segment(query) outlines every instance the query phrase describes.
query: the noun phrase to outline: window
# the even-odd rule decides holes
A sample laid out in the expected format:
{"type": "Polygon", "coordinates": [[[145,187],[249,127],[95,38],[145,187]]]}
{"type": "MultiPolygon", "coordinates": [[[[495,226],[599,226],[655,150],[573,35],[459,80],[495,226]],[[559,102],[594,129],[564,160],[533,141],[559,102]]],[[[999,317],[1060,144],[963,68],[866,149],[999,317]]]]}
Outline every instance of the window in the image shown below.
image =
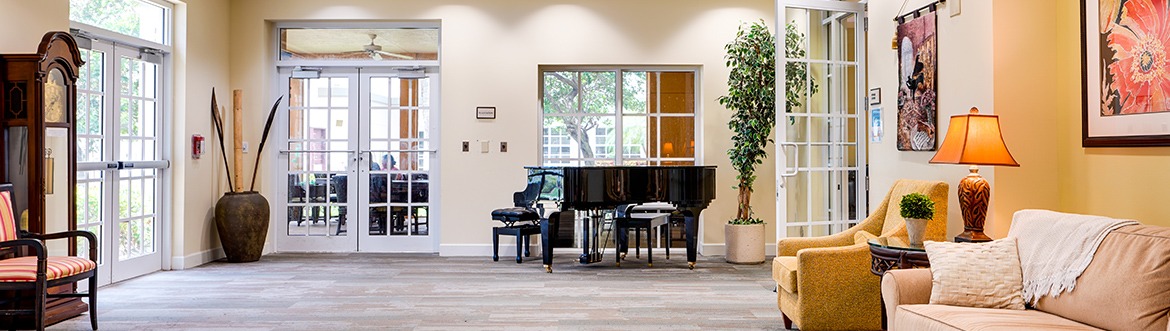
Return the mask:
{"type": "Polygon", "coordinates": [[[662,71],[628,68],[596,70],[542,68],[541,92],[542,108],[542,165],[599,166],[616,165],[696,165],[695,150],[696,119],[695,114],[695,71],[674,70],[662,71]]]}
{"type": "Polygon", "coordinates": [[[162,45],[170,45],[169,35],[170,13],[169,9],[154,2],[143,0],[70,0],[70,20],[76,22],[100,28],[124,35],[134,37],[162,45]]]}

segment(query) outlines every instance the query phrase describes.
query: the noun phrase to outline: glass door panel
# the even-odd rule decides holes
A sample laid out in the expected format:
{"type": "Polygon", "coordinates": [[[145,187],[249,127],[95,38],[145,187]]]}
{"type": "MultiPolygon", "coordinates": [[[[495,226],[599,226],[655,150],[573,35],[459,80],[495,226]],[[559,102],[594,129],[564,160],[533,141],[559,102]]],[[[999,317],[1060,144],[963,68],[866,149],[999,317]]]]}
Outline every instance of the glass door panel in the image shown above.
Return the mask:
{"type": "Polygon", "coordinates": [[[792,88],[797,98],[785,101],[787,112],[779,112],[777,123],[778,188],[777,215],[786,215],[777,230],[777,237],[821,236],[840,232],[859,222],[866,212],[864,184],[865,146],[858,139],[863,133],[858,107],[864,107],[861,93],[863,81],[858,75],[864,63],[864,43],[856,32],[865,9],[858,4],[833,1],[801,1],[799,6],[788,5],[781,1],[778,21],[794,27],[798,35],[786,37],[798,39],[799,51],[789,49],[784,53],[786,64],[784,88],[792,88]]]}
{"type": "Polygon", "coordinates": [[[87,63],[81,68],[77,103],[78,140],[77,229],[94,232],[99,241],[99,283],[104,284],[134,277],[161,269],[162,179],[169,164],[161,155],[162,138],[160,108],[160,64],[143,59],[137,49],[95,42],[92,49],[81,50],[87,63]]]}
{"type": "Polygon", "coordinates": [[[416,78],[401,78],[394,74],[371,73],[362,75],[363,95],[369,95],[364,104],[368,116],[362,128],[363,155],[368,162],[366,181],[368,195],[363,199],[368,216],[362,236],[360,251],[432,252],[438,248],[430,201],[435,157],[432,140],[436,135],[437,122],[432,121],[438,80],[432,75],[416,78]]]}
{"type": "Polygon", "coordinates": [[[274,219],[282,220],[276,248],[282,251],[356,251],[357,238],[349,231],[353,228],[349,220],[356,218],[354,199],[349,199],[357,190],[352,184],[357,161],[355,147],[356,94],[350,91],[355,88],[356,70],[339,70],[323,74],[319,78],[301,79],[285,77],[288,105],[284,120],[286,124],[285,149],[280,155],[280,163],[284,164],[283,205],[278,211],[285,215],[274,219]]]}

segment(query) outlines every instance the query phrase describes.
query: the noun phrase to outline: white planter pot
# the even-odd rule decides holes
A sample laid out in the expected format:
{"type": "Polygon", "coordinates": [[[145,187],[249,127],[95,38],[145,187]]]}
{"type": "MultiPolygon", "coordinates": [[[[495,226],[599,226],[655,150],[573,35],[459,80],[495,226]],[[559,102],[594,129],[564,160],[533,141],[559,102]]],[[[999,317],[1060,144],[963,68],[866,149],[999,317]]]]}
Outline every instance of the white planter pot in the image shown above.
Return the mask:
{"type": "Polygon", "coordinates": [[[909,240],[911,245],[922,245],[924,234],[926,230],[928,220],[924,219],[906,218],[905,221],[909,240]]]}
{"type": "Polygon", "coordinates": [[[763,263],[765,259],[764,240],[765,229],[764,224],[741,225],[725,224],[725,231],[726,254],[725,258],[729,263],[742,264],[756,264],[763,263]]]}

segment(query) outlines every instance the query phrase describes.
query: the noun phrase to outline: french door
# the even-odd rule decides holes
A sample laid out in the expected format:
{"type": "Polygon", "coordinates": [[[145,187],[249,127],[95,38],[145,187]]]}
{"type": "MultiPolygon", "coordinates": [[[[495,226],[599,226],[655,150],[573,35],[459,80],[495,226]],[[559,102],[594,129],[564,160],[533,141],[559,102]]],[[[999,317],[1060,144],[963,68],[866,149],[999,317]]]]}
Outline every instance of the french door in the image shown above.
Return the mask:
{"type": "MultiPolygon", "coordinates": [[[[80,70],[76,113],[77,147],[77,229],[93,232],[98,238],[99,252],[99,284],[108,284],[159,270],[162,266],[161,241],[163,221],[162,203],[164,199],[163,176],[170,163],[162,156],[163,140],[161,86],[162,79],[160,57],[144,56],[138,49],[94,41],[91,48],[80,50],[86,63],[80,70]]],[[[79,253],[88,251],[85,242],[81,241],[78,248],[79,253]]]]}
{"type": "Polygon", "coordinates": [[[424,71],[408,72],[409,77],[389,69],[328,68],[315,73],[313,78],[293,78],[293,69],[281,68],[281,91],[287,91],[288,111],[281,114],[285,150],[279,153],[278,163],[284,170],[280,173],[282,205],[277,208],[278,232],[277,251],[305,251],[436,252],[438,245],[438,217],[432,196],[437,196],[438,180],[438,161],[435,140],[438,136],[438,73],[424,71]]]}
{"type": "Polygon", "coordinates": [[[789,104],[790,111],[785,111],[788,100],[779,100],[776,125],[777,149],[777,214],[781,221],[777,227],[777,238],[821,236],[840,232],[859,222],[867,214],[865,177],[866,147],[865,120],[864,65],[865,61],[864,4],[850,2],[817,0],[778,0],[777,21],[794,27],[795,35],[782,26],[776,28],[779,47],[787,48],[785,40],[800,39],[796,44],[799,49],[777,50],[778,63],[785,63],[785,70],[778,70],[780,88],[785,91],[791,86],[796,86],[797,103],[789,104]]]}

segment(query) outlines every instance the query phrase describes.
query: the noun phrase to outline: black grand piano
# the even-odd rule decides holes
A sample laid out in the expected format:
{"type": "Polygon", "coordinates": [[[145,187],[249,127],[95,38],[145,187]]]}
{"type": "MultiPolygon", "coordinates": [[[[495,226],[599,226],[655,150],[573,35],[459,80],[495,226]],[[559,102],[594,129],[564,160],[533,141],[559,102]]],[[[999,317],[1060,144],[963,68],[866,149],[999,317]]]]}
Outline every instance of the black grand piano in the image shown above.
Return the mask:
{"type": "Polygon", "coordinates": [[[583,212],[587,217],[583,230],[581,263],[592,263],[601,261],[599,242],[600,226],[605,213],[621,205],[654,202],[669,202],[675,205],[678,211],[684,216],[687,257],[689,267],[693,270],[697,255],[697,221],[700,214],[715,197],[715,166],[593,166],[587,167],[525,167],[530,174],[559,174],[560,180],[553,180],[548,182],[561,187],[543,190],[559,196],[560,206],[562,217],[553,216],[541,221],[541,238],[543,265],[546,272],[551,272],[552,260],[552,244],[555,240],[561,222],[572,221],[572,211],[583,212]]]}

